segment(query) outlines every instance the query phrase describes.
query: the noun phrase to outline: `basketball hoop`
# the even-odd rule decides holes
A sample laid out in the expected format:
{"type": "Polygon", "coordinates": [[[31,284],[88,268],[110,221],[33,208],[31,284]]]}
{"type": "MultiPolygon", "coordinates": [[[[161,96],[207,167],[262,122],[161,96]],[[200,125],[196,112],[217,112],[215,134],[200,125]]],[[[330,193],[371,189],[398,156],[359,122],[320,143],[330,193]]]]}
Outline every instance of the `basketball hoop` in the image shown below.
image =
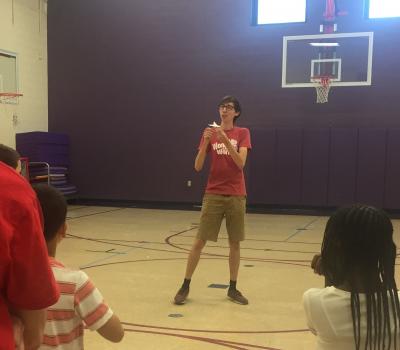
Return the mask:
{"type": "Polygon", "coordinates": [[[18,97],[22,96],[24,95],[20,93],[4,92],[0,92],[0,103],[14,103],[14,104],[18,103],[18,97]]]}
{"type": "Polygon", "coordinates": [[[316,91],[317,95],[317,99],[316,102],[319,103],[326,103],[328,102],[328,98],[331,85],[331,81],[332,77],[330,76],[316,76],[311,78],[311,80],[314,84],[316,91]]]}

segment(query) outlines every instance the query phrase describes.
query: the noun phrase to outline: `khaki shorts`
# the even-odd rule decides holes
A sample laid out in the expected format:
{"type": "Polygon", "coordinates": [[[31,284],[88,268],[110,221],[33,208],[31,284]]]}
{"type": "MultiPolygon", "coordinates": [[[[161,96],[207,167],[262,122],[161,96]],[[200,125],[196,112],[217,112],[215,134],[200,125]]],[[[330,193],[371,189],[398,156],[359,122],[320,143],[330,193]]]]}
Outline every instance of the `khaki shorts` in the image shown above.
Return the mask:
{"type": "Polygon", "coordinates": [[[246,207],[246,197],[244,196],[218,195],[214,194],[205,194],[203,198],[200,222],[197,238],[205,241],[209,240],[213,241],[217,241],[222,221],[225,216],[226,222],[226,228],[230,240],[236,242],[244,240],[245,236],[244,225],[244,219],[246,207]]]}

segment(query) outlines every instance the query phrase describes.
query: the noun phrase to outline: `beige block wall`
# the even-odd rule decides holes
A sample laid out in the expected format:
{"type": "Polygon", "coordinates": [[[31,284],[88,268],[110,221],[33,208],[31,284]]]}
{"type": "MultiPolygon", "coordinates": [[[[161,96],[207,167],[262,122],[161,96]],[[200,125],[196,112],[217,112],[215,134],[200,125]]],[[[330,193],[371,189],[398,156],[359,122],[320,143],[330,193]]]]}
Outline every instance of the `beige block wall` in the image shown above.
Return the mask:
{"type": "Polygon", "coordinates": [[[47,63],[47,0],[0,0],[0,50],[18,53],[18,78],[19,90],[24,96],[19,99],[19,104],[15,105],[7,104],[0,104],[0,142],[15,148],[15,134],[20,132],[39,131],[48,131],[48,86],[47,63]]]}

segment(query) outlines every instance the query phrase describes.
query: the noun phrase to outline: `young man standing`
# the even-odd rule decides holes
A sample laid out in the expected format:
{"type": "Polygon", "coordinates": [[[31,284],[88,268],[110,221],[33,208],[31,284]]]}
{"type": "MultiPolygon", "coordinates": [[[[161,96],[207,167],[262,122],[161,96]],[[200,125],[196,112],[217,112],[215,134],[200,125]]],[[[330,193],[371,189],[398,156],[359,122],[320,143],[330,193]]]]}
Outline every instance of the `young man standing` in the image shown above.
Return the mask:
{"type": "Polygon", "coordinates": [[[184,303],[188,295],[190,282],[199,260],[203,248],[208,240],[217,241],[221,223],[224,217],[229,238],[230,254],[229,252],[230,285],[227,296],[233,301],[244,305],[248,304],[248,300],[236,289],[236,284],[240,262],[240,241],[244,240],[244,220],[246,205],[246,193],[243,169],[245,165],[248,152],[251,146],[249,129],[237,127],[233,124],[241,113],[241,108],[238,100],[232,96],[225,96],[218,106],[221,122],[219,127],[206,128],[203,133],[195,161],[195,171],[201,171],[208,153],[211,157],[211,167],[207,185],[203,199],[199,230],[188,258],[184,282],[174,298],[174,303],[179,305],[184,303]]]}

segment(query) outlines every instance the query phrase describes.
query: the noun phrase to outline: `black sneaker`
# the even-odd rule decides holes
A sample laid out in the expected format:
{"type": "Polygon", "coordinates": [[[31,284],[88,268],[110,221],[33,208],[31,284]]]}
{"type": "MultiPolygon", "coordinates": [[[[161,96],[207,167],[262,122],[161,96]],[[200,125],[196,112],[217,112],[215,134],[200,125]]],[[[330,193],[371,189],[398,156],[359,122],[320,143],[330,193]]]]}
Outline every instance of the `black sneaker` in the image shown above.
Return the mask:
{"type": "Polygon", "coordinates": [[[178,305],[180,305],[184,304],[187,297],[189,293],[189,288],[185,288],[181,287],[177,293],[174,299],[174,303],[178,305]]]}
{"type": "Polygon", "coordinates": [[[228,291],[227,295],[232,301],[243,305],[247,305],[248,303],[248,299],[244,297],[241,293],[241,292],[236,289],[228,289],[228,291]]]}

